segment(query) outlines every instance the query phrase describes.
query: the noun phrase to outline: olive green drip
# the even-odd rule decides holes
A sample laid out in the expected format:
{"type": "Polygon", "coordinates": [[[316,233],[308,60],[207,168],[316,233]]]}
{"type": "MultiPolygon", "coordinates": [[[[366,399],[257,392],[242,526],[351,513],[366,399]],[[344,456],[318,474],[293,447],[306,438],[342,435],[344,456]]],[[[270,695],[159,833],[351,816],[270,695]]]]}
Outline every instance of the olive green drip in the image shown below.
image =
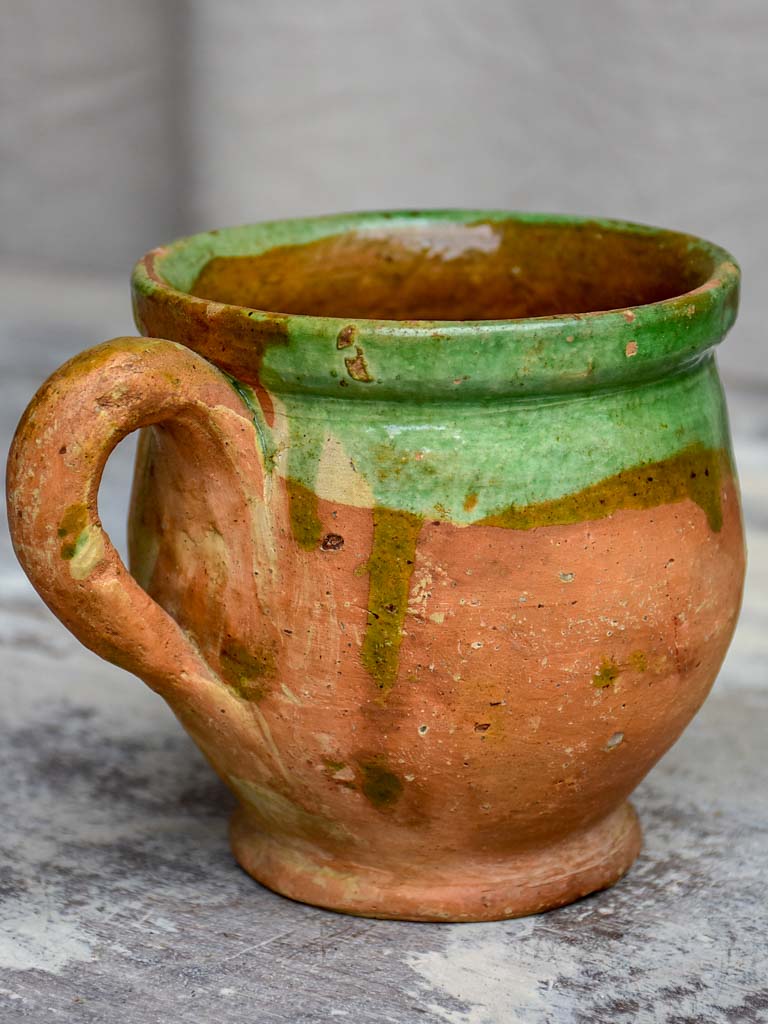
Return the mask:
{"type": "Polygon", "coordinates": [[[319,545],[322,535],[322,526],[318,513],[318,498],[314,492],[291,478],[287,478],[286,483],[289,501],[289,514],[292,533],[294,538],[301,548],[308,550],[314,550],[319,545]]]}
{"type": "Polygon", "coordinates": [[[638,673],[644,673],[648,667],[648,659],[646,653],[641,650],[634,650],[625,663],[620,663],[611,657],[603,658],[599,668],[592,678],[592,685],[598,689],[604,689],[612,685],[619,677],[623,671],[632,671],[638,673]]]}
{"type": "Polygon", "coordinates": [[[247,649],[237,642],[233,641],[224,645],[220,652],[220,669],[223,680],[238,696],[245,700],[257,702],[266,695],[268,679],[274,675],[276,666],[273,652],[267,647],[257,645],[247,649]]]}
{"type": "Polygon", "coordinates": [[[639,673],[646,672],[648,665],[647,655],[641,650],[636,650],[630,655],[629,660],[628,667],[639,673]]]}
{"type": "Polygon", "coordinates": [[[367,629],[362,647],[362,662],[383,694],[389,693],[397,678],[403,625],[406,614],[418,536],[423,522],[423,518],[408,512],[378,507],[373,510],[373,541],[371,553],[365,568],[370,576],[367,629]]]}
{"type": "Polygon", "coordinates": [[[246,406],[258,438],[261,452],[263,456],[263,467],[269,474],[274,470],[276,450],[269,431],[264,421],[264,417],[253,389],[222,369],[223,374],[235,392],[246,406]]]}
{"type": "Polygon", "coordinates": [[[686,448],[677,455],[661,461],[647,463],[625,470],[572,494],[526,506],[511,505],[499,512],[477,521],[477,525],[483,525],[525,530],[543,526],[564,525],[607,517],[621,509],[648,509],[689,499],[697,504],[704,512],[711,530],[717,532],[722,528],[721,479],[729,458],[725,451],[709,449],[698,443],[686,448]]]}
{"type": "Polygon", "coordinates": [[[614,683],[621,673],[621,668],[611,657],[603,660],[597,673],[593,676],[592,681],[593,685],[598,689],[602,689],[607,687],[614,683]]]}
{"type": "Polygon", "coordinates": [[[62,540],[60,552],[62,559],[69,560],[75,557],[79,548],[87,537],[85,532],[89,522],[87,506],[83,503],[77,503],[67,507],[58,529],[58,535],[62,540]]]}
{"type": "Polygon", "coordinates": [[[225,371],[221,371],[234,391],[236,392],[248,409],[251,414],[252,419],[257,422],[260,418],[260,412],[253,392],[251,388],[245,385],[236,378],[225,371]]]}
{"type": "Polygon", "coordinates": [[[369,762],[361,763],[362,782],[361,789],[364,796],[378,809],[383,809],[389,807],[399,799],[403,790],[403,784],[396,774],[387,768],[382,758],[377,758],[369,762]]]}

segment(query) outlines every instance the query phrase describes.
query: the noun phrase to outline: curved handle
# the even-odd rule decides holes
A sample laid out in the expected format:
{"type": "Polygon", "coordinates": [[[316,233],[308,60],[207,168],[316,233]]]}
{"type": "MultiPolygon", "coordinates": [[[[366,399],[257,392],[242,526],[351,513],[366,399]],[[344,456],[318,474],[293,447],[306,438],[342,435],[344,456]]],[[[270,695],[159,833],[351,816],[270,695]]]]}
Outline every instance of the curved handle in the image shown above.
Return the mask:
{"type": "Polygon", "coordinates": [[[256,456],[253,423],[244,404],[222,373],[194,352],[167,340],[119,337],[80,354],[56,371],[37,392],[18,426],[9,456],[7,486],[9,521],[15,551],[29,579],[56,616],[91,650],[137,675],[168,699],[178,694],[194,702],[194,691],[220,685],[183,629],[133,579],[101,526],[97,506],[98,489],[105,463],[118,442],[137,428],[160,423],[179,424],[182,441],[203,483],[206,464],[228,464],[235,487],[244,466],[256,456]]]}

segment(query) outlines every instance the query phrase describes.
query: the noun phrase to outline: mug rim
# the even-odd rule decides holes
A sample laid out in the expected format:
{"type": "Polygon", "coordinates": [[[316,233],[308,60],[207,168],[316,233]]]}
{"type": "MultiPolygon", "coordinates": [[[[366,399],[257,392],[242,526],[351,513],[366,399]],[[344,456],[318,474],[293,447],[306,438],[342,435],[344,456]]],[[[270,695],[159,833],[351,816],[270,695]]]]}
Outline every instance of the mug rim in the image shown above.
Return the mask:
{"type": "Polygon", "coordinates": [[[435,209],[380,211],[275,220],[193,234],[147,252],[133,268],[132,287],[136,320],[141,332],[183,343],[249,384],[261,384],[274,391],[303,391],[345,397],[437,396],[503,393],[515,395],[590,390],[657,378],[700,359],[721,340],[737,318],[740,271],[735,259],[724,249],[698,236],[623,220],[584,216],[497,210],[435,209]],[[301,245],[338,234],[382,228],[393,234],[400,228],[448,224],[502,223],[506,220],[542,226],[585,227],[668,241],[696,250],[712,262],[707,278],[693,288],[650,302],[616,308],[491,320],[389,319],[317,315],[260,309],[204,298],[190,291],[201,269],[215,256],[251,255],[286,245],[301,245]],[[335,348],[345,361],[329,368],[327,357],[335,348]],[[414,370],[410,384],[403,377],[407,369],[414,370]],[[189,287],[177,286],[185,275],[189,287]]]}

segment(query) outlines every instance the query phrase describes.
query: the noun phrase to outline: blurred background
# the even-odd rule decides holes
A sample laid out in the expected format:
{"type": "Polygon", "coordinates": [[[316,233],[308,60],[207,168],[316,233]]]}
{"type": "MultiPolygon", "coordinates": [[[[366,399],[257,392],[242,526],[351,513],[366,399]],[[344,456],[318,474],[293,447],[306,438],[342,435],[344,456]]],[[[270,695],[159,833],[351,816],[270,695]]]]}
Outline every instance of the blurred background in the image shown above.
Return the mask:
{"type": "Polygon", "coordinates": [[[720,355],[729,382],[768,384],[768,362],[760,357],[762,276],[768,263],[768,233],[762,224],[768,205],[768,4],[763,0],[544,0],[540,2],[437,0],[162,0],[0,0],[2,111],[0,125],[0,269],[15,274],[93,275],[122,281],[121,317],[106,333],[129,329],[126,279],[131,265],[145,250],[183,233],[252,220],[355,209],[432,206],[502,207],[605,215],[650,222],[703,235],[730,249],[744,266],[742,318],[720,355]]]}

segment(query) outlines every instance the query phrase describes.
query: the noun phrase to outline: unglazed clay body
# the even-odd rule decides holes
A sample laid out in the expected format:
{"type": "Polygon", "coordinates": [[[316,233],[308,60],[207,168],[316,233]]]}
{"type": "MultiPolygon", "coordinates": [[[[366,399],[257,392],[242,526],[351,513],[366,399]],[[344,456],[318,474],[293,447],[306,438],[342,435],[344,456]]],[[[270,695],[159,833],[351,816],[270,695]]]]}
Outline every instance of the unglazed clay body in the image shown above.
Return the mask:
{"type": "Polygon", "coordinates": [[[421,920],[486,920],[543,911],[614,883],[640,850],[640,826],[626,798],[695,714],[713,683],[736,622],[744,571],[743,538],[725,409],[712,351],[735,318],[738,272],[727,253],[688,236],[611,222],[505,214],[443,212],[322,218],[211,232],[150,253],[133,274],[136,318],[145,339],[116,339],[71,361],[43,386],[21,423],[8,468],[11,521],[19,557],[45,600],[85,644],[141,676],[163,695],[239,802],[231,829],[235,856],[255,878],[287,896],[350,913],[421,920]],[[119,438],[142,426],[130,521],[131,579],[99,525],[95,499],[102,466],[119,438]]]}

